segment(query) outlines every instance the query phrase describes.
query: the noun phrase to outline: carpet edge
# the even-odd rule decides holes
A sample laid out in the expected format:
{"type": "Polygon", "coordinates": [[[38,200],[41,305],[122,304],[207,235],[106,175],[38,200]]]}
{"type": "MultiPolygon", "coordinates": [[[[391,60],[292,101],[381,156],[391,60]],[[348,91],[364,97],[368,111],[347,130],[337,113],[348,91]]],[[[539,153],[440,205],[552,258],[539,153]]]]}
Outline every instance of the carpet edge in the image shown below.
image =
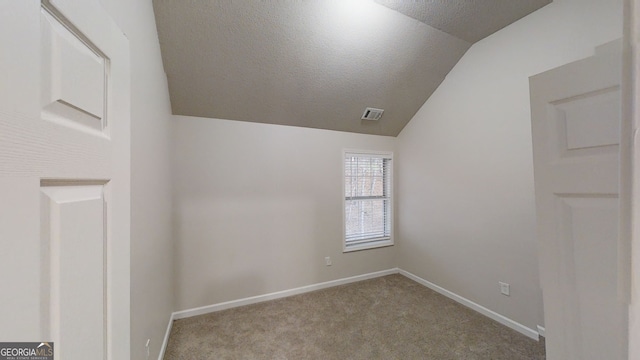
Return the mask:
{"type": "Polygon", "coordinates": [[[238,307],[287,297],[328,288],[351,283],[399,273],[400,268],[393,268],[389,269],[340,279],[313,284],[291,289],[250,297],[189,309],[178,311],[172,313],[172,319],[177,320],[238,307]]]}
{"type": "Polygon", "coordinates": [[[422,285],[463,305],[481,314],[530,338],[534,340],[539,341],[540,334],[536,331],[507,317],[485,307],[468,299],[439,286],[405,270],[399,269],[399,274],[400,274],[422,285]]]}
{"type": "Polygon", "coordinates": [[[390,269],[324,282],[276,292],[255,296],[184,310],[173,312],[170,316],[166,332],[158,360],[163,360],[172,326],[174,321],[177,320],[238,307],[287,297],[333,287],[389,275],[396,274],[402,275],[479,313],[532,339],[538,341],[540,336],[544,336],[544,328],[538,326],[538,331],[532,329],[509,318],[472,301],[437,285],[409,272],[396,267],[390,269]]]}

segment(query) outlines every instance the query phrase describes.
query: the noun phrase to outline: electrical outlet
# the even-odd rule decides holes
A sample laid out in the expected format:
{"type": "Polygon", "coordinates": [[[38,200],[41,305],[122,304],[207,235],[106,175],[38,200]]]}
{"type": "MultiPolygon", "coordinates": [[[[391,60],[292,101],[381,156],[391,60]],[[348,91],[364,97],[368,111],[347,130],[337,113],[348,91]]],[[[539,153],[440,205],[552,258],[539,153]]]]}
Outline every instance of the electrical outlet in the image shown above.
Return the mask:
{"type": "Polygon", "coordinates": [[[149,349],[150,343],[150,339],[147,339],[145,346],[146,350],[146,358],[149,359],[150,353],[150,347],[149,349]]]}
{"type": "Polygon", "coordinates": [[[330,257],[328,256],[326,257],[325,258],[325,262],[326,266],[330,266],[332,265],[332,261],[330,257]]]}
{"type": "Polygon", "coordinates": [[[503,282],[499,282],[501,294],[505,295],[506,296],[510,296],[510,285],[507,283],[503,282]]]}

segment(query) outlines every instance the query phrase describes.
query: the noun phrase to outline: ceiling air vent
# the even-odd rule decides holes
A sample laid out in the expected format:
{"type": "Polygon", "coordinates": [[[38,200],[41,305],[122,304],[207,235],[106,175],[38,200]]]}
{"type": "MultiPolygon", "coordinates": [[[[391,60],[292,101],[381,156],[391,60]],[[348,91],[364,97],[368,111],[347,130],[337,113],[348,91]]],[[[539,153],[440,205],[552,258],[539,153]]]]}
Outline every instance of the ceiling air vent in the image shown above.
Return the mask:
{"type": "Polygon", "coordinates": [[[383,109],[369,108],[370,107],[366,108],[361,118],[361,119],[366,120],[372,120],[376,121],[380,119],[384,111],[383,109]]]}

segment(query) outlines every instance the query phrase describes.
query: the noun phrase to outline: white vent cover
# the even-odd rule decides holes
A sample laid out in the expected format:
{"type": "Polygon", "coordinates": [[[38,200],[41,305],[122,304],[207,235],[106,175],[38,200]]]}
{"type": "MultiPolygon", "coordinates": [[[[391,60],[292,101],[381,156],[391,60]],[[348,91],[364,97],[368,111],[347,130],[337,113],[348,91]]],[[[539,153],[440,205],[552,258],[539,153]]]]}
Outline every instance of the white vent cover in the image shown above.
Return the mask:
{"type": "Polygon", "coordinates": [[[367,107],[364,112],[361,118],[361,119],[366,120],[372,120],[376,121],[380,119],[384,111],[383,109],[371,108],[367,107]]]}

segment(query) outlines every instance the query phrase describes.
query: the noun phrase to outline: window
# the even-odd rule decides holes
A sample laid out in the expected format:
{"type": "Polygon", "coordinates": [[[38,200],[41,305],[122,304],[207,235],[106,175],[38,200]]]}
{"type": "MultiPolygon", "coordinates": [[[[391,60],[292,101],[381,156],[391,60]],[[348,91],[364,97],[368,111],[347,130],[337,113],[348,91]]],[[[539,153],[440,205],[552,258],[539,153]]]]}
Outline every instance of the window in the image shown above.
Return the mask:
{"type": "Polygon", "coordinates": [[[384,246],[393,245],[392,232],[392,153],[373,153],[344,151],[344,187],[345,191],[344,204],[344,251],[352,251],[384,246]]]}

